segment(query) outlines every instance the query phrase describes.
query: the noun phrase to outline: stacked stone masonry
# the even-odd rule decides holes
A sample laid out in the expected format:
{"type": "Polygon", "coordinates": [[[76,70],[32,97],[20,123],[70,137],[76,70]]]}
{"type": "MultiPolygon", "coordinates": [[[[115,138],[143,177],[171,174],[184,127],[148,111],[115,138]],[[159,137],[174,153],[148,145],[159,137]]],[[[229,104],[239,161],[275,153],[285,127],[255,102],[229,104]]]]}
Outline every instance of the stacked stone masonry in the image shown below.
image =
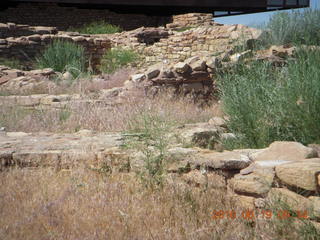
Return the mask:
{"type": "Polygon", "coordinates": [[[195,13],[190,13],[186,14],[178,15],[173,16],[173,22],[166,25],[167,28],[177,30],[190,27],[195,27],[200,26],[211,25],[213,22],[213,14],[195,13]]]}
{"type": "Polygon", "coordinates": [[[46,47],[50,43],[55,40],[60,40],[71,41],[84,47],[87,61],[91,63],[89,67],[96,71],[102,56],[106,50],[111,48],[111,42],[106,38],[98,38],[100,37],[74,33],[58,32],[56,28],[50,27],[32,27],[25,25],[18,25],[11,23],[0,25],[0,32],[1,36],[0,41],[0,56],[4,58],[15,59],[21,60],[26,65],[31,67],[34,60],[46,47]]]}

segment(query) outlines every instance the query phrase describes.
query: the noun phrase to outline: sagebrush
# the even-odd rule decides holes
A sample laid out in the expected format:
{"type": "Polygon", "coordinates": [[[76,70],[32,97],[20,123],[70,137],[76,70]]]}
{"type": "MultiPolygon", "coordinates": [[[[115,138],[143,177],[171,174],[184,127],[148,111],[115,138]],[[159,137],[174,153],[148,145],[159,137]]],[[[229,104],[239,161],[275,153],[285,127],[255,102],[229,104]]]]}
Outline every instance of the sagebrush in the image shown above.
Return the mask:
{"type": "Polygon", "coordinates": [[[240,64],[231,72],[226,73],[221,76],[219,85],[222,92],[221,96],[223,104],[223,109],[229,118],[229,127],[233,132],[237,134],[239,139],[237,147],[264,147],[277,140],[299,141],[305,144],[319,142],[320,140],[320,107],[319,103],[320,99],[320,69],[317,67],[320,60],[320,50],[300,49],[296,54],[296,60],[289,60],[288,66],[281,68],[277,68],[266,62],[258,62],[248,65],[240,64]]]}

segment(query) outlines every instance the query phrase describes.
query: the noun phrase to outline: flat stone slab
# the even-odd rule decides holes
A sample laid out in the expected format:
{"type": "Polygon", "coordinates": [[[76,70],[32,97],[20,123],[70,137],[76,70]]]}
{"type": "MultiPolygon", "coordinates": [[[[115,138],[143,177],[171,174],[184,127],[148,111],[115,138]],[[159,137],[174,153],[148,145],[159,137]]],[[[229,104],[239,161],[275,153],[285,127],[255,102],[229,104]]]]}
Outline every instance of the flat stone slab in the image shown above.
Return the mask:
{"type": "Polygon", "coordinates": [[[83,130],[77,133],[71,134],[37,133],[11,132],[0,134],[0,160],[2,167],[15,164],[22,166],[54,166],[57,164],[67,167],[71,164],[80,161],[99,161],[99,156],[103,156],[102,152],[106,151],[111,148],[120,147],[123,143],[121,134],[115,133],[94,133],[88,130],[83,130]]]}
{"type": "Polygon", "coordinates": [[[251,162],[248,156],[242,152],[240,151],[233,151],[219,152],[210,151],[206,152],[198,153],[191,162],[192,165],[208,168],[226,170],[240,170],[249,166],[251,162]]]}

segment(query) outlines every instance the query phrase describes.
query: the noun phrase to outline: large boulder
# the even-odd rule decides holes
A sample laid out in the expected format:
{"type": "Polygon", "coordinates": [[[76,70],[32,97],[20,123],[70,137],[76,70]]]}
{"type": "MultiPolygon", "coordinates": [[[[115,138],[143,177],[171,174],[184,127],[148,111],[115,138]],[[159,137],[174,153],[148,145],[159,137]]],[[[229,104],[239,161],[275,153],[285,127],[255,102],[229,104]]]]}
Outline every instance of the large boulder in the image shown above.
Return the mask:
{"type": "Polygon", "coordinates": [[[269,146],[269,147],[263,150],[253,154],[249,157],[255,162],[262,161],[297,161],[305,159],[317,157],[317,152],[313,149],[305,146],[300,143],[296,142],[277,141],[273,143],[269,146]]]}
{"type": "Polygon", "coordinates": [[[277,166],[276,169],[276,174],[279,179],[284,183],[288,185],[301,188],[307,190],[311,191],[315,191],[319,190],[319,184],[317,180],[318,175],[320,175],[320,158],[313,158],[315,159],[310,159],[302,161],[289,163],[277,166]]]}

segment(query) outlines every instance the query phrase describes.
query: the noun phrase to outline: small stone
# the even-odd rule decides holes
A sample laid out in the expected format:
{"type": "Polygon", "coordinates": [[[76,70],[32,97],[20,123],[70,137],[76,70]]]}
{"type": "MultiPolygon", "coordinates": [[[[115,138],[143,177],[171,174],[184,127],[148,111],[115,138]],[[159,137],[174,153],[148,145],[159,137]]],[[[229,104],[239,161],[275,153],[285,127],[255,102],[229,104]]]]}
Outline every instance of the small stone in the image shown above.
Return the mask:
{"type": "Polygon", "coordinates": [[[190,67],[187,63],[181,62],[177,63],[174,67],[174,70],[178,73],[183,74],[188,72],[192,69],[190,67]]]}
{"type": "Polygon", "coordinates": [[[73,77],[71,73],[67,71],[68,72],[63,73],[62,76],[62,80],[69,81],[73,79],[73,77]]]}
{"type": "Polygon", "coordinates": [[[136,83],[138,83],[144,81],[146,78],[145,74],[136,74],[131,76],[131,80],[136,83]]]}
{"type": "Polygon", "coordinates": [[[209,124],[210,124],[221,127],[227,127],[226,122],[223,118],[218,117],[214,117],[209,120],[209,124]]]}
{"type": "Polygon", "coordinates": [[[159,76],[160,72],[160,71],[161,70],[157,69],[151,68],[153,69],[149,69],[146,73],[147,79],[150,80],[159,76]]]}

